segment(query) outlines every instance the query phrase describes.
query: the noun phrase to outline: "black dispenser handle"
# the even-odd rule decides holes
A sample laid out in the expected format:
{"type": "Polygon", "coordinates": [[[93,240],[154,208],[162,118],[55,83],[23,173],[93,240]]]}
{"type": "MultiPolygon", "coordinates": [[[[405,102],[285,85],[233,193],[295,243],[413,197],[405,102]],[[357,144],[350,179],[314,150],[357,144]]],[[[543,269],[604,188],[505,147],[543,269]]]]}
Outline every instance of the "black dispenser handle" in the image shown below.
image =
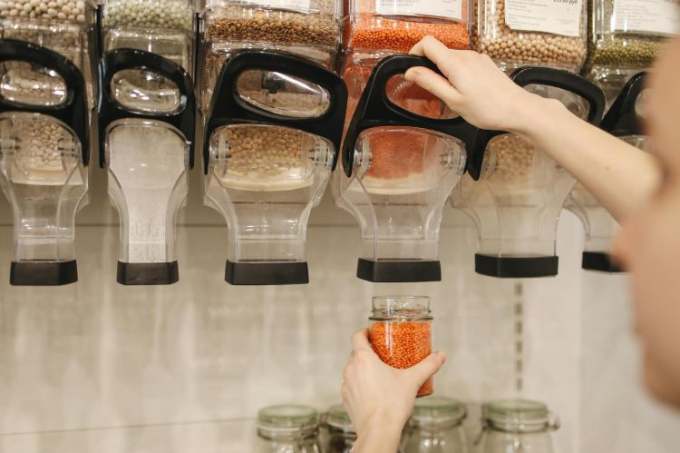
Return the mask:
{"type": "Polygon", "coordinates": [[[193,82],[188,73],[179,65],[159,55],[141,50],[120,48],[110,51],[103,57],[99,68],[100,88],[99,111],[99,140],[100,166],[105,167],[105,152],[106,130],[109,125],[116,121],[127,118],[150,119],[164,122],[171,125],[182,132],[185,138],[190,144],[190,167],[193,168],[195,157],[194,149],[195,127],[195,112],[196,106],[193,82]],[[166,78],[175,84],[178,88],[183,101],[177,110],[172,112],[149,112],[132,109],[124,106],[113,96],[111,85],[113,78],[118,72],[132,69],[145,70],[153,72],[166,78]]]}
{"type": "Polygon", "coordinates": [[[415,67],[425,67],[441,74],[436,65],[426,58],[412,55],[393,55],[380,61],[369,78],[365,89],[358,104],[347,133],[343,147],[343,165],[347,176],[351,178],[355,156],[355,145],[361,133],[368,129],[384,126],[400,126],[421,128],[438,132],[461,139],[466,145],[466,150],[471,149],[477,129],[472,126],[460,117],[449,119],[435,119],[422,116],[409,111],[397,105],[390,100],[387,91],[388,82],[395,76],[403,74],[409,69],[415,67]]]}
{"type": "Polygon", "coordinates": [[[216,129],[230,124],[261,124],[286,127],[302,131],[328,139],[334,145],[336,152],[335,162],[341,142],[347,105],[347,89],[343,80],[335,74],[317,64],[294,55],[282,52],[245,50],[235,52],[221,70],[211,103],[209,118],[207,122],[204,151],[205,172],[208,173],[209,157],[209,139],[216,129]],[[281,115],[262,109],[243,100],[238,92],[237,83],[241,74],[250,70],[257,70],[283,73],[318,85],[327,90],[330,96],[330,104],[328,110],[318,117],[306,118],[281,115]]]}
{"type": "MultiPolygon", "coordinates": [[[[562,89],[580,96],[588,102],[589,106],[587,121],[592,124],[599,125],[603,116],[605,105],[605,97],[601,89],[591,82],[580,76],[564,70],[542,67],[522,67],[513,72],[511,79],[522,88],[532,84],[549,86],[562,89]]],[[[479,180],[482,170],[485,151],[490,141],[495,137],[508,133],[504,131],[479,130],[472,158],[468,162],[468,172],[474,180],[479,180]]]]}
{"type": "Polygon", "coordinates": [[[57,73],[65,83],[66,89],[66,95],[64,101],[57,105],[48,105],[26,104],[12,101],[0,96],[0,113],[21,111],[43,114],[54,118],[69,126],[78,138],[81,144],[82,163],[87,166],[89,162],[89,131],[85,81],[81,72],[69,59],[54,51],[28,42],[10,39],[0,39],[0,64],[14,61],[35,64],[57,73]]]}
{"type": "Polygon", "coordinates": [[[646,87],[647,75],[644,71],[633,76],[625,86],[605,116],[601,124],[602,129],[616,136],[642,135],[643,131],[643,126],[637,111],[637,103],[640,96],[646,87]]]}

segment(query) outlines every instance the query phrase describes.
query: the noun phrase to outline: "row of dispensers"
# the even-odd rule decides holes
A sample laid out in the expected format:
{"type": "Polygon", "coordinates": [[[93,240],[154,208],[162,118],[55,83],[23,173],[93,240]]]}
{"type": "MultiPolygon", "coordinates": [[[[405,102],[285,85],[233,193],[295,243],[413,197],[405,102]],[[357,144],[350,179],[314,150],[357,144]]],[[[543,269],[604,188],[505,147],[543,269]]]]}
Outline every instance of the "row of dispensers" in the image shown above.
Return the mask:
{"type": "MultiPolygon", "coordinates": [[[[443,213],[448,203],[471,216],[480,240],[475,262],[477,273],[502,279],[557,276],[556,230],[564,206],[580,216],[588,236],[583,263],[589,270],[616,271],[607,254],[616,222],[559,164],[516,135],[474,128],[433,97],[403,79],[404,72],[414,66],[436,67],[424,58],[405,55],[388,56],[376,65],[359,98],[351,100],[345,82],[335,73],[303,57],[276,50],[241,49],[231,52],[222,64],[204,108],[200,107],[205,90],[195,90],[192,74],[185,66],[160,54],[122,45],[109,49],[100,29],[86,28],[86,65],[40,40],[0,39],[0,184],[13,209],[14,249],[10,280],[13,285],[61,285],[76,282],[75,220],[78,210],[87,203],[89,165],[99,165],[108,171],[108,192],[120,216],[118,283],[129,285],[157,285],[178,282],[175,225],[178,212],[187,199],[189,170],[203,162],[205,203],[223,215],[229,227],[229,249],[225,280],[234,285],[304,284],[310,281],[305,248],[310,211],[319,204],[329,185],[338,206],[351,214],[360,225],[361,245],[357,276],[371,282],[421,282],[441,280],[439,236],[443,213]]],[[[639,118],[645,74],[634,76],[605,115],[604,94],[595,85],[572,73],[549,68],[529,67],[513,71],[513,81],[537,94],[561,100],[573,113],[638,146],[645,146],[639,118]]]]}

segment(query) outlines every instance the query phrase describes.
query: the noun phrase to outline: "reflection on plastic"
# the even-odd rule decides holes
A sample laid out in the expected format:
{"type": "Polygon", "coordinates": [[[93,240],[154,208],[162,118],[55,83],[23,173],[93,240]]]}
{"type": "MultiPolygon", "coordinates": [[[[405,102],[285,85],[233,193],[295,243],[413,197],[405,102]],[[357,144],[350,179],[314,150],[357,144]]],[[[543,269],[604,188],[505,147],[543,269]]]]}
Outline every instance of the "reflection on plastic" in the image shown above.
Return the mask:
{"type": "Polygon", "coordinates": [[[63,104],[66,100],[67,91],[65,81],[55,72],[26,62],[12,61],[0,64],[0,96],[8,101],[29,106],[57,106],[63,104]]]}
{"type": "Polygon", "coordinates": [[[241,74],[237,82],[237,91],[243,101],[271,113],[292,118],[318,118],[328,111],[331,105],[330,94],[326,89],[318,85],[296,77],[280,72],[270,72],[258,70],[248,70],[241,74]]]}
{"type": "Polygon", "coordinates": [[[153,72],[136,69],[128,69],[120,71],[114,75],[111,81],[111,92],[113,96],[122,106],[133,111],[156,113],[173,113],[182,109],[186,101],[176,84],[162,75],[153,72]]]}

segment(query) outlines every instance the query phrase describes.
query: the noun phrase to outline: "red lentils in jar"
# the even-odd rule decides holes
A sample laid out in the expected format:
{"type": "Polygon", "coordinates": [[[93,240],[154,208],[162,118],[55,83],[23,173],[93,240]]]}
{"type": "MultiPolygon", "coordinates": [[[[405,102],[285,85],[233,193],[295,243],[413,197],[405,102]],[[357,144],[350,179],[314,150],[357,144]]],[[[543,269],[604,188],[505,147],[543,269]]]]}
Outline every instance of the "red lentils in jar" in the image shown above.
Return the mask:
{"type": "MultiPolygon", "coordinates": [[[[429,356],[432,352],[432,340],[430,302],[428,297],[402,296],[376,297],[373,301],[373,308],[369,330],[369,340],[374,350],[381,360],[392,367],[400,369],[405,369],[413,367],[429,356]]],[[[418,391],[418,397],[428,396],[433,393],[433,380],[429,379],[418,391]]]]}

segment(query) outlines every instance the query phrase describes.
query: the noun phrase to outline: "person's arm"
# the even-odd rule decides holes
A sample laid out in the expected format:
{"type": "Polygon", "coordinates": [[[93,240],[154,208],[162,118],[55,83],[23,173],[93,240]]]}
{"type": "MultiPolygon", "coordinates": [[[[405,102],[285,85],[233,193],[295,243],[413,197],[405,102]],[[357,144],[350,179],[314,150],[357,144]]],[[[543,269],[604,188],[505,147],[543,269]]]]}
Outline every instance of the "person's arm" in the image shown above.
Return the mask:
{"type": "Polygon", "coordinates": [[[434,38],[427,37],[413,48],[412,54],[425,56],[436,64],[445,78],[424,67],[413,68],[407,72],[406,78],[437,96],[470,123],[484,129],[508,131],[525,137],[557,161],[589,190],[618,220],[622,220],[644,203],[657,186],[660,175],[656,160],[653,156],[606,133],[573,115],[557,100],[546,99],[528,92],[515,84],[486,56],[473,51],[450,50],[434,38]]]}
{"type": "Polygon", "coordinates": [[[367,338],[367,330],[356,333],[352,339],[353,351],[343,373],[342,398],[357,434],[357,440],[352,451],[356,453],[396,453],[399,448],[402,431],[412,412],[418,390],[428,379],[434,375],[445,362],[445,355],[436,352],[419,364],[406,370],[397,370],[383,363],[373,350],[367,338]]]}

